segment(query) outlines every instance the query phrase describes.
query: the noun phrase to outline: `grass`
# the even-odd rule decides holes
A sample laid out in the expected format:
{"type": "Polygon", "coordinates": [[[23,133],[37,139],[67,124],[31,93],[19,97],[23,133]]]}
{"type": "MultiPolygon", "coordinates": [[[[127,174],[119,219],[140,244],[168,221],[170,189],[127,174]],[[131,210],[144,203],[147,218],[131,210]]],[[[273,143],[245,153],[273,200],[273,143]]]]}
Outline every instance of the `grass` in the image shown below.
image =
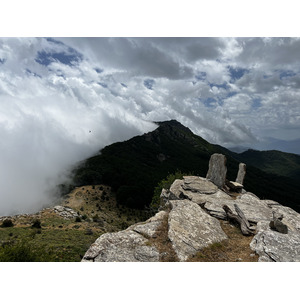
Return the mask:
{"type": "Polygon", "coordinates": [[[62,205],[70,207],[81,214],[81,222],[76,222],[76,218],[69,219],[65,219],[58,215],[50,208],[33,215],[13,216],[10,218],[15,226],[11,227],[0,227],[0,261],[42,261],[73,262],[80,261],[83,256],[92,243],[102,234],[106,232],[112,232],[122,230],[135,223],[146,220],[149,217],[148,212],[126,208],[116,204],[115,196],[107,186],[86,186],[75,189],[62,200],[62,205]],[[40,224],[41,228],[31,227],[35,224],[40,224]],[[105,191],[105,199],[100,199],[105,191]]]}
{"type": "Polygon", "coordinates": [[[253,237],[254,236],[243,236],[239,228],[236,227],[226,221],[220,221],[223,230],[229,238],[221,242],[214,243],[198,252],[187,261],[192,262],[234,262],[238,261],[247,262],[258,262],[258,256],[251,250],[249,245],[253,237]]]}

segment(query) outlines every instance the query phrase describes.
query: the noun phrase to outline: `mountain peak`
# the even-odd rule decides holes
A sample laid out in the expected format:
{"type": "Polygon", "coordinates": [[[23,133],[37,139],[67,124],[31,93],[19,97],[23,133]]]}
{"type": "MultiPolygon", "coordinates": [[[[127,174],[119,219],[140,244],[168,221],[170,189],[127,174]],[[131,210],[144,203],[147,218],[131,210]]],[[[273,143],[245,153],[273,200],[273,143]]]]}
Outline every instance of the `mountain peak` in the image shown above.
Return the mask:
{"type": "Polygon", "coordinates": [[[174,119],[172,119],[172,120],[156,122],[153,122],[158,125],[159,125],[160,128],[170,128],[183,131],[187,133],[192,133],[190,129],[187,127],[181,124],[181,123],[174,119]]]}

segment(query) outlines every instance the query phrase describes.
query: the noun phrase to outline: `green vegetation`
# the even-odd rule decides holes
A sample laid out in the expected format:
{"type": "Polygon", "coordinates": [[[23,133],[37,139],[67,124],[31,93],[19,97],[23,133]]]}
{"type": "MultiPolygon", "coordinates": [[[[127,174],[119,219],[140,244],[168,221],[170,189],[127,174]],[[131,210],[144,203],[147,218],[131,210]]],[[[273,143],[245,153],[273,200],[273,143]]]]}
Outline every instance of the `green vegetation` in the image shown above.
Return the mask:
{"type": "Polygon", "coordinates": [[[14,225],[11,219],[5,219],[2,223],[1,227],[13,227],[14,225]]]}
{"type": "Polygon", "coordinates": [[[244,152],[239,155],[240,160],[243,160],[246,164],[254,166],[268,173],[289,177],[296,180],[300,181],[300,155],[292,154],[279,151],[263,151],[249,150],[244,152]]]}
{"type": "MultiPolygon", "coordinates": [[[[224,153],[227,158],[227,178],[234,181],[237,174],[239,162],[244,161],[243,157],[223,147],[211,144],[193,133],[175,120],[158,123],[159,127],[152,132],[136,137],[124,142],[116,143],[106,147],[97,155],[88,159],[74,170],[74,181],[77,186],[85,185],[106,184],[112,187],[112,191],[116,193],[118,203],[133,208],[143,209],[151,204],[155,187],[163,179],[179,170],[184,173],[192,173],[196,176],[205,177],[208,169],[208,163],[212,153],[224,153]]],[[[281,176],[263,171],[256,167],[248,164],[245,182],[245,189],[254,193],[261,198],[271,199],[300,211],[298,196],[300,192],[299,179],[281,176]]]]}
{"type": "Polygon", "coordinates": [[[65,219],[57,214],[51,209],[47,209],[42,211],[37,215],[12,216],[10,219],[6,219],[1,223],[7,224],[0,227],[0,261],[48,261],[65,262],[80,261],[87,250],[94,241],[102,234],[106,232],[113,232],[125,229],[131,225],[138,222],[144,221],[150,217],[150,212],[129,208],[116,203],[115,196],[107,186],[95,186],[97,185],[77,188],[64,197],[61,204],[69,207],[78,212],[81,212],[80,208],[84,210],[84,215],[69,219],[65,219]],[[15,226],[5,226],[8,224],[6,220],[9,220],[15,226]],[[101,195],[105,193],[105,199],[101,201],[101,195]]]}
{"type": "Polygon", "coordinates": [[[162,204],[160,198],[160,196],[162,189],[169,189],[173,182],[177,179],[183,179],[183,176],[188,175],[192,175],[190,174],[184,174],[180,171],[179,170],[174,173],[175,174],[170,174],[164,179],[160,181],[156,187],[155,186],[154,192],[150,206],[152,209],[157,210],[162,204]]]}

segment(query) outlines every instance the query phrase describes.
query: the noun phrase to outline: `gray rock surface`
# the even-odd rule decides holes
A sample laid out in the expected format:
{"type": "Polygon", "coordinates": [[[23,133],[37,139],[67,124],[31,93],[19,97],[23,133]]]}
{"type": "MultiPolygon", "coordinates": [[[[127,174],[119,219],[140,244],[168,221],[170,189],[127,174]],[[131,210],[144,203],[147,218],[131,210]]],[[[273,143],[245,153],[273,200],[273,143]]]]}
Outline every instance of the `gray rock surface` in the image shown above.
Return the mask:
{"type": "Polygon", "coordinates": [[[222,241],[227,238],[226,234],[223,231],[218,220],[212,217],[202,210],[200,206],[188,200],[173,200],[170,201],[172,208],[171,212],[169,214],[169,218],[168,222],[169,226],[168,235],[172,243],[174,249],[180,261],[184,261],[189,257],[203,248],[208,246],[213,243],[222,241]]]}
{"type": "MultiPolygon", "coordinates": [[[[273,261],[278,262],[296,262],[300,261],[300,232],[289,232],[288,234],[284,234],[268,229],[260,230],[254,237],[250,244],[250,248],[258,254],[260,262],[269,262],[273,261]]],[[[260,228],[264,228],[261,225],[260,228]]]]}
{"type": "Polygon", "coordinates": [[[213,194],[217,192],[218,191],[218,187],[214,184],[206,179],[201,177],[191,176],[184,176],[182,187],[185,191],[190,191],[195,193],[208,194],[213,194]]]}
{"type": "Polygon", "coordinates": [[[207,173],[206,178],[215,184],[218,188],[222,188],[224,186],[226,178],[227,170],[226,163],[226,159],[225,155],[214,153],[210,158],[209,165],[209,169],[207,173]]]}
{"type": "Polygon", "coordinates": [[[169,214],[165,211],[160,211],[154,216],[147,220],[146,222],[142,223],[138,223],[133,225],[128,228],[128,230],[132,230],[142,235],[147,238],[154,237],[155,237],[155,233],[157,229],[161,224],[162,220],[169,214]]]}
{"type": "Polygon", "coordinates": [[[241,184],[242,186],[243,184],[246,173],[246,164],[242,163],[240,163],[239,166],[239,168],[236,180],[235,180],[236,182],[241,184]]]}
{"type": "Polygon", "coordinates": [[[222,207],[226,205],[231,209],[233,213],[236,213],[234,206],[234,204],[237,204],[244,214],[246,218],[249,222],[257,223],[259,221],[264,220],[268,220],[268,221],[272,220],[273,215],[272,214],[272,209],[268,207],[265,203],[252,194],[250,193],[245,193],[240,196],[235,200],[231,199],[219,198],[212,198],[207,200],[204,206],[208,213],[213,216],[222,219],[226,219],[226,214],[222,207]]]}
{"type": "Polygon", "coordinates": [[[161,211],[149,219],[145,222],[135,224],[122,231],[113,233],[106,233],[101,236],[93,243],[85,254],[82,260],[84,262],[90,261],[101,262],[111,261],[120,262],[136,262],[140,261],[142,262],[147,261],[152,262],[159,261],[159,253],[157,249],[147,243],[150,237],[155,237],[155,233],[157,229],[161,224],[161,223],[168,213],[165,211],[161,211]]]}
{"type": "Polygon", "coordinates": [[[74,218],[78,216],[79,216],[77,212],[72,209],[68,207],[58,205],[53,207],[53,211],[65,219],[69,219],[74,218]]]}
{"type": "Polygon", "coordinates": [[[148,240],[140,234],[131,230],[122,231],[113,233],[107,233],[100,236],[91,246],[85,254],[81,262],[95,261],[94,262],[151,262],[159,261],[159,252],[155,247],[146,245],[148,240]]]}

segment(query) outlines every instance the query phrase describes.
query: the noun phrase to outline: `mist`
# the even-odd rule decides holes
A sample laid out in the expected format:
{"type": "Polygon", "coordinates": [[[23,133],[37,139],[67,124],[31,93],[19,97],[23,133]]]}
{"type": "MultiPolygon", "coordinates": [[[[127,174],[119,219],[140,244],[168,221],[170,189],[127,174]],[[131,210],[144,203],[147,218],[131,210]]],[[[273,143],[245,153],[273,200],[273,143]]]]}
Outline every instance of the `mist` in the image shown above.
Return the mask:
{"type": "Polygon", "coordinates": [[[1,120],[0,125],[0,167],[0,215],[10,215],[22,213],[33,213],[44,207],[50,206],[58,200],[53,196],[57,185],[69,179],[69,171],[79,162],[94,154],[106,145],[118,141],[125,140],[139,134],[153,130],[157,126],[149,122],[139,120],[129,114],[124,113],[122,119],[116,112],[113,117],[101,109],[82,104],[73,98],[65,98],[58,94],[51,97],[24,99],[13,97],[2,97],[2,103],[0,113],[1,120]]]}

